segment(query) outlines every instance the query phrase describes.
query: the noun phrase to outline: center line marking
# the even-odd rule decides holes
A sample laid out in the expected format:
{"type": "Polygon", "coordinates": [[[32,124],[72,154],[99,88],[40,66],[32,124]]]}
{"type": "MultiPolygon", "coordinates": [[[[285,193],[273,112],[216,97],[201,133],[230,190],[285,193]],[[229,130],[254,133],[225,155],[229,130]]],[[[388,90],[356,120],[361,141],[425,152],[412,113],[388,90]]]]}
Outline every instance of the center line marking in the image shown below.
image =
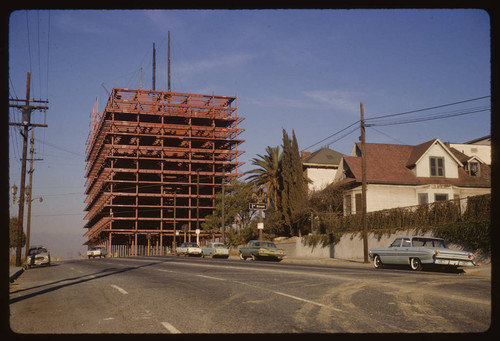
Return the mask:
{"type": "Polygon", "coordinates": [[[111,285],[111,287],[115,288],[117,290],[121,293],[123,294],[127,294],[129,293],[122,288],[116,285],[111,285]]]}
{"type": "Polygon", "coordinates": [[[169,323],[167,322],[161,322],[164,327],[173,334],[181,334],[181,332],[169,323]]]}

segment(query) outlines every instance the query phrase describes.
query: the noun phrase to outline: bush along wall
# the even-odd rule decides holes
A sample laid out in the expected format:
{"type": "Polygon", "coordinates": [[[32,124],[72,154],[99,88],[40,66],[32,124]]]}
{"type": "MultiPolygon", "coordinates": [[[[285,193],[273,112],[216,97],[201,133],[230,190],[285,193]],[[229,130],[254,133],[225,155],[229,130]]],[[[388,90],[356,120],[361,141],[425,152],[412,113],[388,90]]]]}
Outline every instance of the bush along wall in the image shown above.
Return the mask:
{"type": "MultiPolygon", "coordinates": [[[[403,230],[413,229],[418,233],[423,233],[432,230],[434,235],[455,244],[461,245],[472,251],[480,251],[490,254],[491,250],[491,238],[490,234],[491,216],[491,194],[470,197],[457,201],[453,200],[436,202],[430,204],[384,210],[367,213],[368,231],[377,235],[379,239],[385,234],[393,234],[403,230]],[[466,207],[464,213],[461,207],[466,207]]],[[[302,239],[304,245],[315,246],[319,244],[323,246],[329,243],[336,244],[344,233],[362,233],[361,213],[347,216],[331,215],[322,223],[326,233],[319,235],[309,235],[302,239]]]]}

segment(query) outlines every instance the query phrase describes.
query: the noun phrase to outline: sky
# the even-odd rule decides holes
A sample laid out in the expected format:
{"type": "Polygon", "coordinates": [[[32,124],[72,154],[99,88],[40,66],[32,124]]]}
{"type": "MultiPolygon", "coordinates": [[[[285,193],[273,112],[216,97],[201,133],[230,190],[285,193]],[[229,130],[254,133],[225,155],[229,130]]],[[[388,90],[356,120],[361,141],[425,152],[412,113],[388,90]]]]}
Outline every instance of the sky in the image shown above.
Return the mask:
{"type": "MultiPolygon", "coordinates": [[[[246,118],[239,126],[246,131],[239,136],[246,141],[238,148],[246,152],[238,160],[246,163],[239,169],[242,173],[253,168],[251,161],[267,147],[281,145],[283,129],[296,134],[300,149],[312,152],[326,146],[348,156],[359,137],[360,103],[363,102],[364,114],[368,126],[366,130],[366,142],[416,145],[438,137],[443,142],[463,143],[490,134],[490,17],[486,11],[473,9],[354,10],[24,10],[12,12],[9,19],[9,98],[26,98],[26,72],[31,72],[31,99],[49,100],[47,112],[33,112],[32,123],[47,123],[47,128],[35,128],[35,158],[44,159],[34,162],[31,244],[44,244],[51,250],[52,257],[75,258],[86,250],[84,241],[86,142],[90,128],[90,115],[97,98],[99,111],[103,110],[110,90],[115,87],[151,89],[153,42],[156,47],[156,90],[167,89],[167,65],[168,31],[171,35],[171,91],[237,96],[237,115],[246,118]],[[373,117],[411,112],[415,113],[369,121],[373,117]],[[431,121],[427,118],[449,116],[431,121]]],[[[9,126],[9,185],[20,185],[22,140],[18,127],[9,126]]],[[[20,122],[20,110],[10,109],[8,122],[20,122]]],[[[10,197],[10,216],[17,216],[19,210],[10,197]]]]}

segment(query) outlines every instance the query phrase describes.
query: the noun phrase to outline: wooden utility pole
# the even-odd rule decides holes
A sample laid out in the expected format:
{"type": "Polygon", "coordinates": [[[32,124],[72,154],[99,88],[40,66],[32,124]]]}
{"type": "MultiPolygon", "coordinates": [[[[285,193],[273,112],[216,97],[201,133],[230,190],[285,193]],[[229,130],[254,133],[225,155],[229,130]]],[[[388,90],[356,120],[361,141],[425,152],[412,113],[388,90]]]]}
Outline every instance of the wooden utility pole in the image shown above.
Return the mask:
{"type": "Polygon", "coordinates": [[[19,205],[18,220],[17,242],[16,253],[16,266],[22,266],[21,254],[24,213],[26,172],[26,170],[28,135],[30,127],[47,127],[47,124],[31,124],[31,114],[33,110],[45,110],[49,108],[46,106],[36,106],[29,104],[32,102],[48,103],[48,101],[42,101],[30,100],[30,72],[27,73],[26,97],[24,100],[10,99],[10,101],[17,101],[26,102],[23,104],[9,104],[9,107],[17,108],[22,110],[22,123],[9,123],[9,125],[18,126],[22,126],[23,130],[21,134],[23,138],[22,164],[19,205]]]}
{"type": "Polygon", "coordinates": [[[362,168],[362,213],[363,235],[364,262],[368,264],[368,257],[367,222],[367,214],[366,191],[366,161],[365,138],[365,130],[364,111],[363,102],[360,102],[360,110],[361,118],[360,122],[361,134],[361,146],[362,168]]]}
{"type": "Polygon", "coordinates": [[[176,252],[176,220],[177,202],[177,192],[176,194],[177,189],[175,189],[174,194],[174,209],[173,231],[173,252],[176,252]]]}
{"type": "Polygon", "coordinates": [[[221,186],[222,194],[222,198],[221,217],[221,226],[222,242],[225,243],[225,196],[225,170],[223,167],[222,176],[221,186]]]}
{"type": "MultiPolygon", "coordinates": [[[[30,243],[31,216],[31,210],[33,182],[33,173],[34,171],[33,166],[33,162],[42,160],[44,159],[34,159],[34,132],[35,131],[31,130],[30,149],[30,170],[28,171],[29,175],[29,182],[28,189],[29,187],[27,202],[28,206],[27,221],[26,244],[25,251],[25,256],[27,257],[29,253],[30,243]]],[[[42,201],[42,198],[39,199],[42,201]]]]}

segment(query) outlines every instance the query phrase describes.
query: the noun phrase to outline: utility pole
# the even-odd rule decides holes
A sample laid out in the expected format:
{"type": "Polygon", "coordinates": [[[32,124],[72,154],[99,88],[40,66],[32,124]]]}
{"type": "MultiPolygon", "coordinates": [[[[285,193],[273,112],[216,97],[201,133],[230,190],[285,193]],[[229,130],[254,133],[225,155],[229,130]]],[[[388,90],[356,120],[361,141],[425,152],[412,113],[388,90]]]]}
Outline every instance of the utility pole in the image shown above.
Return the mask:
{"type": "Polygon", "coordinates": [[[196,228],[198,231],[199,227],[199,183],[200,185],[199,179],[199,175],[200,169],[198,169],[196,170],[197,178],[197,183],[196,188],[197,194],[196,219],[196,228]]]}
{"type": "Polygon", "coordinates": [[[170,31],[168,31],[168,92],[172,91],[171,90],[171,71],[170,66],[171,62],[170,51],[170,31]]]}
{"type": "Polygon", "coordinates": [[[221,186],[222,188],[222,198],[221,225],[222,242],[225,243],[225,197],[225,170],[223,167],[222,176],[221,186]]]}
{"type": "Polygon", "coordinates": [[[155,43],[153,43],[153,64],[152,81],[152,90],[154,91],[156,87],[156,54],[155,43]]]}
{"type": "Polygon", "coordinates": [[[363,102],[360,102],[360,110],[361,118],[360,122],[361,134],[361,146],[362,168],[362,213],[363,235],[364,262],[368,264],[368,251],[367,228],[367,214],[366,191],[366,161],[365,138],[365,130],[364,111],[363,102]]]}
{"type": "Polygon", "coordinates": [[[25,195],[26,169],[27,154],[28,134],[30,127],[47,127],[47,124],[31,124],[31,114],[33,110],[45,110],[49,108],[46,106],[38,106],[30,105],[30,102],[48,103],[48,101],[42,101],[30,100],[30,72],[27,73],[26,97],[24,100],[10,99],[10,101],[18,101],[25,102],[25,104],[9,104],[9,107],[18,108],[22,110],[22,123],[9,123],[9,125],[18,126],[22,126],[24,131],[20,133],[23,137],[23,147],[21,177],[19,206],[18,219],[18,223],[16,255],[16,266],[22,266],[21,255],[24,212],[25,195]]]}
{"type": "Polygon", "coordinates": [[[174,191],[174,206],[173,229],[173,252],[176,253],[176,219],[177,201],[177,187],[174,191]]]}
{"type": "MultiPolygon", "coordinates": [[[[30,170],[28,171],[29,175],[29,184],[28,189],[29,187],[27,202],[28,204],[27,223],[26,241],[25,254],[26,258],[29,254],[30,242],[31,217],[32,190],[33,188],[32,182],[33,184],[33,173],[34,171],[33,166],[33,162],[42,160],[44,159],[34,159],[34,132],[35,131],[31,130],[30,149],[30,170]]],[[[39,199],[42,201],[42,198],[39,199]]]]}

